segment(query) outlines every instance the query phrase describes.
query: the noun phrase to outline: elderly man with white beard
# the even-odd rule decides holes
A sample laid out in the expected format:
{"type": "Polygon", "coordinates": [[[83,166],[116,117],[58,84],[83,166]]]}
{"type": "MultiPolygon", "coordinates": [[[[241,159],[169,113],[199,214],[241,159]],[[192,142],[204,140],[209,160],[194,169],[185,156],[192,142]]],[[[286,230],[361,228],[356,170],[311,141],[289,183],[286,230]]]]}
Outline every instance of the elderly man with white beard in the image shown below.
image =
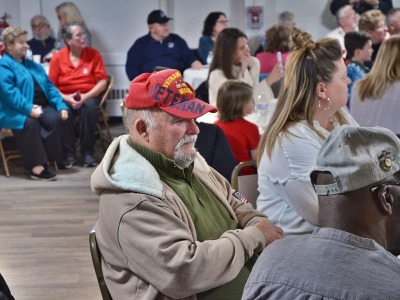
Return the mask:
{"type": "Polygon", "coordinates": [[[53,37],[53,33],[47,18],[42,15],[35,15],[31,20],[31,25],[33,38],[28,41],[28,45],[29,45],[33,55],[41,55],[41,62],[49,61],[53,53],[55,42],[55,38],[53,37]]]}
{"type": "Polygon", "coordinates": [[[194,146],[199,131],[194,119],[208,112],[217,112],[216,108],[196,98],[192,87],[184,81],[179,70],[170,69],[158,72],[141,74],[131,82],[129,92],[125,98],[125,125],[129,133],[115,139],[108,149],[102,161],[93,174],[91,180],[92,190],[100,196],[99,215],[96,225],[96,236],[103,259],[102,267],[106,283],[113,299],[240,299],[244,285],[259,252],[272,242],[283,237],[283,231],[274,225],[261,213],[253,209],[246,199],[231,187],[225,178],[209,166],[197,152],[194,146]]]}

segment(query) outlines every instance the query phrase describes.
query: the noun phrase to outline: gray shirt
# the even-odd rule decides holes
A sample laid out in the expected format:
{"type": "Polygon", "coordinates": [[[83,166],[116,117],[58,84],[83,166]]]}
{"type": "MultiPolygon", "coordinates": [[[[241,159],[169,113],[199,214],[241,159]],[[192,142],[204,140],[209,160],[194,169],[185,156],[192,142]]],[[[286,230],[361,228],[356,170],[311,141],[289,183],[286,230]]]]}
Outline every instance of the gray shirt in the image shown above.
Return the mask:
{"type": "Polygon", "coordinates": [[[361,126],[380,126],[385,127],[391,130],[396,134],[400,134],[400,124],[399,120],[400,104],[399,98],[400,94],[400,81],[396,81],[387,87],[382,97],[375,99],[365,99],[361,102],[359,95],[359,85],[355,84],[352,89],[351,98],[350,113],[359,124],[361,126]]]}
{"type": "Polygon", "coordinates": [[[400,299],[400,260],[371,239],[363,238],[346,232],[331,228],[320,228],[316,227],[312,234],[300,236],[290,236],[274,242],[265,249],[259,258],[246,284],[242,299],[277,299],[281,300],[320,299],[370,299],[379,300],[400,299]]]}

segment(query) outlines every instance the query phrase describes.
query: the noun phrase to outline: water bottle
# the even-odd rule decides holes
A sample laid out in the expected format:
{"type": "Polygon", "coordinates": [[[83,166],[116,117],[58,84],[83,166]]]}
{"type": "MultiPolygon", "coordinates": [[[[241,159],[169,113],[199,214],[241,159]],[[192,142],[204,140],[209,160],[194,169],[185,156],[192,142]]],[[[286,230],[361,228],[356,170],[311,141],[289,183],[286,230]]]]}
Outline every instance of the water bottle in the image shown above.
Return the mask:
{"type": "Polygon", "coordinates": [[[29,46],[28,45],[28,49],[26,53],[25,58],[31,60],[33,59],[33,54],[29,46]]]}
{"type": "Polygon", "coordinates": [[[212,62],[213,58],[213,53],[211,50],[208,54],[207,59],[206,61],[209,66],[212,62]]]}
{"type": "Polygon", "coordinates": [[[262,93],[257,96],[256,101],[256,108],[257,124],[259,128],[262,132],[266,127],[268,123],[267,114],[268,116],[268,101],[267,95],[262,93]]]}

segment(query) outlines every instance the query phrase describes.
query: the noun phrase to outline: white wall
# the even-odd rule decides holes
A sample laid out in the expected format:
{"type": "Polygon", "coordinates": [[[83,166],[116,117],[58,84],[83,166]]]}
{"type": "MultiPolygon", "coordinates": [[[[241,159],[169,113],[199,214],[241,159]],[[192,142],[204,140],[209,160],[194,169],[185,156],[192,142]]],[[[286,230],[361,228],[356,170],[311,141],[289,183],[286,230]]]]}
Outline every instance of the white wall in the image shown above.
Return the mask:
{"type": "MultiPolygon", "coordinates": [[[[204,20],[208,13],[212,11],[223,11],[227,14],[229,21],[229,26],[241,28],[249,37],[249,41],[257,41],[257,36],[263,35],[266,29],[277,22],[277,15],[287,9],[295,14],[297,26],[309,32],[314,39],[322,37],[330,30],[336,26],[336,22],[329,10],[330,0],[80,0],[75,2],[83,15],[92,34],[92,46],[98,49],[102,53],[108,72],[116,77],[116,88],[127,88],[129,83],[125,74],[124,65],[126,57],[126,53],[135,39],[147,33],[147,15],[151,10],[160,8],[164,10],[168,16],[175,18],[170,23],[171,30],[185,38],[191,48],[197,48],[204,20]],[[263,28],[256,30],[247,29],[246,22],[246,7],[252,5],[263,6],[265,19],[263,28]]],[[[13,17],[8,21],[11,25],[24,27],[30,32],[30,18],[35,14],[43,14],[47,16],[55,32],[58,28],[58,22],[55,12],[55,7],[65,0],[0,0],[0,16],[5,11],[13,17]]],[[[394,6],[400,6],[400,0],[393,0],[394,6]]]]}

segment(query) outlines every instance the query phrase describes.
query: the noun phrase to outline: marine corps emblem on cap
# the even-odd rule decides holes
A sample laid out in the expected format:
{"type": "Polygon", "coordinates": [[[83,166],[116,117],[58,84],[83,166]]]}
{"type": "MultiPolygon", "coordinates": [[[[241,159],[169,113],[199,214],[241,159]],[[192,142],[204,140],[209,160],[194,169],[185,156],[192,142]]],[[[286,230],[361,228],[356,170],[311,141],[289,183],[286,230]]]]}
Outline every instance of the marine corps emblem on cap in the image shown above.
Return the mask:
{"type": "Polygon", "coordinates": [[[392,166],[393,156],[388,152],[384,150],[380,156],[378,157],[379,161],[379,165],[382,171],[386,172],[390,171],[392,166]]]}

